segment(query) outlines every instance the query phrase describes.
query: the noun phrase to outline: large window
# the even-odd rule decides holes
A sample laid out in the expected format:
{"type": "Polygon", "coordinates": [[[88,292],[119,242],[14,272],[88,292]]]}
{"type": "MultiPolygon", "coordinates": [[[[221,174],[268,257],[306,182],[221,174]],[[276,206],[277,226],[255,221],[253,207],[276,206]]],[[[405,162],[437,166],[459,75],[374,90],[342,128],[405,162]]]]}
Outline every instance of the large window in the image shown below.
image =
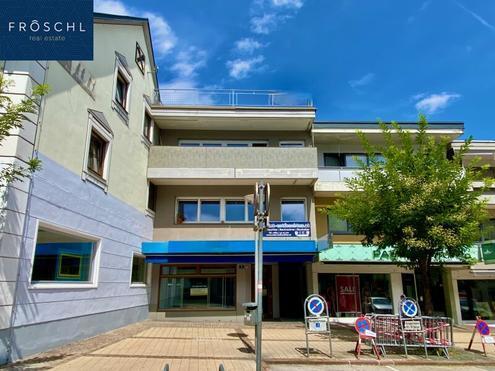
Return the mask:
{"type": "MultiPolygon", "coordinates": [[[[323,162],[325,167],[339,167],[356,168],[360,168],[361,166],[360,162],[364,163],[364,165],[370,165],[370,160],[366,154],[354,153],[323,153],[323,162]]],[[[377,162],[385,162],[383,155],[379,154],[375,154],[375,158],[377,162]]]]}
{"type": "Polygon", "coordinates": [[[163,265],[160,269],[159,310],[175,309],[196,310],[228,309],[235,310],[236,273],[236,269],[234,265],[222,266],[218,265],[170,266],[163,265]]]}
{"type": "Polygon", "coordinates": [[[352,227],[351,229],[350,223],[343,219],[338,218],[337,216],[333,214],[329,214],[328,217],[328,227],[329,233],[338,234],[353,234],[352,227]]]}
{"type": "Polygon", "coordinates": [[[306,214],[306,208],[304,199],[282,199],[281,204],[281,221],[307,221],[306,214]]]}
{"type": "Polygon", "coordinates": [[[131,279],[131,285],[146,285],[146,275],[147,269],[145,258],[143,255],[133,254],[132,262],[131,279]]]}
{"type": "Polygon", "coordinates": [[[178,199],[177,203],[176,220],[177,224],[190,223],[246,223],[254,220],[254,215],[253,204],[242,198],[237,199],[233,198],[218,198],[214,199],[208,198],[203,199],[201,198],[198,199],[178,199]]]}
{"type": "Polygon", "coordinates": [[[49,283],[96,283],[95,279],[94,268],[96,265],[97,241],[75,235],[68,232],[62,232],[48,227],[40,226],[38,230],[33,263],[32,268],[31,280],[32,284],[49,283]]]}
{"type": "Polygon", "coordinates": [[[457,282],[458,286],[459,298],[462,320],[476,320],[476,316],[479,316],[487,320],[491,320],[495,319],[495,280],[458,280],[457,282]]]}

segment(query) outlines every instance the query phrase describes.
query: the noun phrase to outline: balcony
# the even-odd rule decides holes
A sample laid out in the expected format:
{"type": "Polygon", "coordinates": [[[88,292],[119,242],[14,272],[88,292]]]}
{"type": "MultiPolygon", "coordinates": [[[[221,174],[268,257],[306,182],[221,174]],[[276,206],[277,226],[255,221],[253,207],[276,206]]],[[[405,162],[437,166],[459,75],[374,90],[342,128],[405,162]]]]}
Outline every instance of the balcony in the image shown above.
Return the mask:
{"type": "Polygon", "coordinates": [[[330,195],[334,192],[342,192],[349,191],[345,183],[346,179],[355,177],[359,171],[359,169],[351,168],[342,168],[320,167],[318,170],[318,179],[314,186],[315,194],[319,196],[330,195]]]}
{"type": "Polygon", "coordinates": [[[207,130],[299,130],[310,131],[315,117],[315,109],[310,95],[302,93],[288,92],[269,90],[237,90],[215,89],[161,89],[156,91],[150,106],[152,115],[156,125],[162,129],[207,130]]]}
{"type": "Polygon", "coordinates": [[[223,184],[250,185],[261,178],[274,184],[301,185],[308,185],[313,184],[317,177],[317,153],[316,148],[294,148],[260,147],[236,148],[160,146],[152,146],[150,150],[148,169],[148,178],[156,184],[179,184],[183,185],[196,184],[223,184]]]}

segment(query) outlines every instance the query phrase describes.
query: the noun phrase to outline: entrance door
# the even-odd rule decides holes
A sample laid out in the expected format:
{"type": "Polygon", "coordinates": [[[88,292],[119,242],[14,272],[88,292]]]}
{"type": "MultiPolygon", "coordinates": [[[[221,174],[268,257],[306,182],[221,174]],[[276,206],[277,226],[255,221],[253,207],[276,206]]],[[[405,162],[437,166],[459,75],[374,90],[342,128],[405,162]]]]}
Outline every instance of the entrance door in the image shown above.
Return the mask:
{"type": "Polygon", "coordinates": [[[303,307],[305,298],[307,294],[306,278],[304,265],[300,263],[279,263],[279,299],[280,315],[281,319],[300,319],[304,317],[303,307]]]}
{"type": "MultiPolygon", "coordinates": [[[[273,296],[272,273],[272,265],[264,265],[263,270],[263,320],[273,319],[273,296]]],[[[251,301],[254,302],[255,300],[255,290],[254,269],[255,265],[253,263],[251,266],[251,301]]]]}

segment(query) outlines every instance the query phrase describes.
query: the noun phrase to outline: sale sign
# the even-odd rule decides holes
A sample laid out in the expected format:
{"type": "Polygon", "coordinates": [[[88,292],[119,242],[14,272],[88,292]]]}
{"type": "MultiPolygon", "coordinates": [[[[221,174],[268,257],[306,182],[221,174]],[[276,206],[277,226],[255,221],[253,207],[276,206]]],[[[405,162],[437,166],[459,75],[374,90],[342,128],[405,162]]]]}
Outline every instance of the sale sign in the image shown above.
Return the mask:
{"type": "Polygon", "coordinates": [[[360,299],[359,276],[357,275],[336,275],[335,277],[337,297],[337,312],[344,313],[360,313],[361,311],[360,299]]]}

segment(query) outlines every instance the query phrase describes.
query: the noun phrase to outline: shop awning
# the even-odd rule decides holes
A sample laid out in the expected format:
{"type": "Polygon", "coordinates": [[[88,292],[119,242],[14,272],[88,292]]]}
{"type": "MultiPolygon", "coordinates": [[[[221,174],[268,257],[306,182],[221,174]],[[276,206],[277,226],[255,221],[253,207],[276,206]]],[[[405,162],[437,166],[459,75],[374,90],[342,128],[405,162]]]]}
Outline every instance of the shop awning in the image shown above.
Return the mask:
{"type": "MultiPolygon", "coordinates": [[[[254,254],[255,244],[253,240],[223,240],[219,241],[164,241],[142,242],[142,251],[146,258],[147,262],[154,263],[248,263],[254,262],[254,254]]],[[[263,244],[264,262],[312,262],[317,251],[316,242],[312,240],[265,240],[263,244]]]]}

